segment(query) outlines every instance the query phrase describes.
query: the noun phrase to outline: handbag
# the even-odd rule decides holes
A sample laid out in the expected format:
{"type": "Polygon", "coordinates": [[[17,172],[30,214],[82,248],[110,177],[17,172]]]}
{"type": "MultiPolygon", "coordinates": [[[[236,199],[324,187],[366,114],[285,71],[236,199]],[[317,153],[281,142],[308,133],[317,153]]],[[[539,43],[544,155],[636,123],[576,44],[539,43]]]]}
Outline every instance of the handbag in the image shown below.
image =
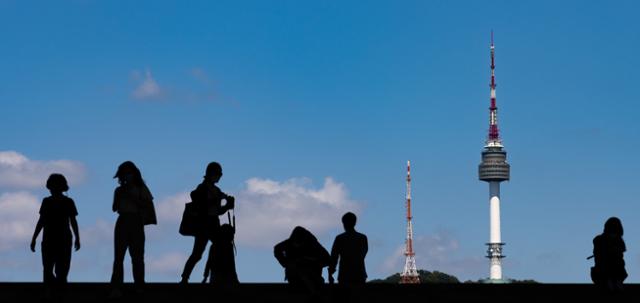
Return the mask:
{"type": "Polygon", "coordinates": [[[199,223],[197,213],[195,206],[193,202],[186,203],[179,228],[179,233],[184,236],[195,236],[198,231],[199,227],[199,223]]]}

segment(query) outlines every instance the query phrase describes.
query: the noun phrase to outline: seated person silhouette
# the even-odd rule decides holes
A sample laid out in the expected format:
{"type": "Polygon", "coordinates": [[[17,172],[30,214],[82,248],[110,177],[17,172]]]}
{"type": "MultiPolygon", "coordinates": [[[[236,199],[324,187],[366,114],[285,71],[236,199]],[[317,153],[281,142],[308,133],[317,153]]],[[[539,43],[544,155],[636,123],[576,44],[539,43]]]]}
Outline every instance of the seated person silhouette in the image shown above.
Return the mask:
{"type": "Polygon", "coordinates": [[[289,238],[275,245],[274,250],[275,257],[285,270],[285,279],[288,283],[296,288],[305,290],[314,295],[318,289],[324,282],[322,275],[323,268],[329,265],[330,257],[326,249],[321,245],[313,234],[301,226],[296,226],[292,232],[289,238]]]}
{"type": "Polygon", "coordinates": [[[595,259],[595,266],[592,268],[591,275],[593,282],[604,290],[613,291],[618,291],[622,289],[623,282],[627,277],[623,255],[626,250],[626,246],[623,237],[623,228],[620,220],[616,217],[611,217],[605,223],[603,233],[597,236],[593,239],[593,256],[595,259]]]}
{"type": "Polygon", "coordinates": [[[70,268],[72,249],[72,230],[75,237],[75,241],[74,246],[76,251],[80,249],[80,241],[77,220],[76,222],[77,210],[73,200],[63,193],[69,190],[66,178],[60,174],[51,174],[46,183],[46,188],[50,190],[51,195],[43,199],[39,212],[40,216],[35,229],[30,246],[31,251],[35,252],[36,244],[36,240],[41,230],[44,230],[43,235],[41,248],[43,269],[43,282],[45,286],[45,296],[49,296],[52,284],[62,286],[67,283],[67,276],[70,268]]]}
{"type": "Polygon", "coordinates": [[[338,280],[339,284],[348,285],[361,285],[365,283],[367,277],[364,260],[368,251],[368,241],[366,236],[356,231],[355,228],[357,218],[355,214],[349,212],[342,216],[342,221],[345,232],[337,236],[334,241],[331,251],[331,262],[329,268],[329,279],[331,283],[339,260],[339,267],[338,280]]]}
{"type": "Polygon", "coordinates": [[[206,263],[203,283],[206,283],[208,278],[210,278],[210,283],[218,285],[234,285],[239,283],[235,266],[235,249],[234,240],[235,228],[230,224],[223,224],[220,227],[216,237],[214,245],[210,246],[209,258],[206,263]]]}

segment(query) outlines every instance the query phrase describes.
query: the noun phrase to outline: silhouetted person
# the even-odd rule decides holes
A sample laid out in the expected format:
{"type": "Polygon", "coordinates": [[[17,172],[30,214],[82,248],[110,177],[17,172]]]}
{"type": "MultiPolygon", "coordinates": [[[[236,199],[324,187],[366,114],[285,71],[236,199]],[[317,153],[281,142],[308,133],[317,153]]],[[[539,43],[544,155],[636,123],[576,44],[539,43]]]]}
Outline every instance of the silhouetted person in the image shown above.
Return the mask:
{"type": "Polygon", "coordinates": [[[77,214],[77,210],[73,200],[62,193],[69,191],[67,181],[63,175],[59,174],[51,174],[46,183],[46,187],[52,195],[43,199],[39,213],[40,217],[37,223],[30,246],[31,251],[35,252],[36,240],[41,230],[44,230],[41,245],[43,269],[43,281],[48,297],[52,284],[63,287],[67,282],[67,277],[70,267],[72,248],[72,230],[75,237],[75,247],[76,251],[80,249],[80,240],[76,218],[77,214]]]}
{"type": "Polygon", "coordinates": [[[626,250],[626,246],[623,237],[623,227],[620,220],[616,217],[611,217],[605,223],[603,233],[597,236],[593,239],[593,255],[595,259],[595,265],[592,271],[592,279],[595,284],[609,291],[618,291],[622,289],[623,282],[627,277],[623,255],[626,250]]]}
{"type": "Polygon", "coordinates": [[[218,285],[234,285],[239,283],[235,266],[235,249],[234,240],[235,228],[230,224],[223,224],[218,231],[214,244],[210,248],[209,258],[206,264],[204,278],[203,282],[206,282],[208,277],[211,276],[210,283],[218,285]]]}
{"type": "Polygon", "coordinates": [[[153,196],[143,180],[140,170],[130,161],[126,161],[119,166],[114,177],[118,179],[119,185],[115,190],[112,211],[119,213],[114,232],[114,259],[111,283],[113,288],[111,296],[118,297],[122,295],[120,288],[123,282],[123,263],[127,249],[131,258],[133,277],[137,290],[141,291],[145,282],[144,247],[145,239],[144,226],[150,224],[157,224],[153,202],[153,196]]]}
{"type": "Polygon", "coordinates": [[[197,188],[191,192],[191,198],[197,213],[197,231],[195,235],[192,253],[186,262],[184,268],[182,275],[181,284],[187,284],[194,267],[201,258],[209,241],[213,242],[220,227],[219,215],[223,214],[234,207],[235,200],[233,196],[230,196],[222,192],[216,185],[222,176],[222,168],[220,164],[216,162],[211,162],[207,166],[203,182],[197,186],[197,188]],[[226,200],[226,204],[222,206],[222,199],[226,200]]]}
{"type": "Polygon", "coordinates": [[[355,228],[357,218],[355,214],[349,212],[342,216],[342,221],[345,232],[337,236],[334,241],[331,251],[331,262],[329,268],[329,276],[330,282],[333,278],[332,276],[335,271],[339,261],[338,283],[348,285],[361,285],[365,283],[367,277],[364,260],[368,251],[368,241],[366,236],[356,231],[355,228]]]}
{"type": "Polygon", "coordinates": [[[301,288],[307,291],[313,296],[317,295],[318,289],[324,282],[322,275],[322,271],[324,267],[329,266],[330,256],[326,249],[319,243],[314,235],[303,227],[296,226],[292,232],[289,238],[275,245],[274,250],[274,254],[279,263],[285,268],[285,279],[288,283],[296,288],[301,288]]]}

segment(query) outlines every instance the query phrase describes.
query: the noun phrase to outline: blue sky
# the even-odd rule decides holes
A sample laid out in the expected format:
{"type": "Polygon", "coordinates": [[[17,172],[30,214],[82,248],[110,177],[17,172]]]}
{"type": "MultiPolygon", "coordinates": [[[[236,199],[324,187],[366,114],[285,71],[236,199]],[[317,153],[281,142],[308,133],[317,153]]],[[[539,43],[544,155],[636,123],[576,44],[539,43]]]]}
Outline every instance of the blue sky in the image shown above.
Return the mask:
{"type": "Polygon", "coordinates": [[[369,236],[370,252],[366,259],[369,278],[380,278],[403,269],[400,252],[404,239],[405,162],[412,162],[417,267],[448,272],[464,280],[488,277],[488,261],[483,257],[489,234],[488,185],[477,180],[477,167],[488,126],[489,84],[489,32],[495,30],[497,93],[501,133],[512,169],[512,180],[502,185],[502,225],[505,277],[551,282],[588,282],[592,238],[600,232],[608,216],[620,216],[626,230],[628,282],[640,282],[640,247],[637,172],[640,166],[636,153],[640,146],[638,98],[640,30],[635,14],[639,6],[631,1],[615,1],[604,6],[584,1],[538,1],[525,4],[506,1],[351,1],[302,2],[298,1],[73,1],[56,2],[0,1],[0,30],[3,46],[0,50],[0,129],[0,217],[0,281],[37,281],[41,279],[40,255],[27,251],[47,175],[58,170],[72,177],[70,195],[78,206],[83,248],[74,255],[70,281],[108,281],[112,259],[112,227],[116,217],[109,209],[116,182],[111,178],[118,164],[129,159],[138,164],[156,199],[156,207],[162,208],[159,226],[147,227],[146,260],[148,281],[177,281],[192,241],[177,234],[177,221],[187,194],[200,182],[207,162],[219,160],[225,170],[220,188],[239,197],[237,270],[241,281],[282,281],[283,272],[272,255],[271,246],[284,238],[296,224],[308,224],[328,249],[341,227],[338,220],[344,211],[353,210],[359,215],[358,229],[369,236]]]}

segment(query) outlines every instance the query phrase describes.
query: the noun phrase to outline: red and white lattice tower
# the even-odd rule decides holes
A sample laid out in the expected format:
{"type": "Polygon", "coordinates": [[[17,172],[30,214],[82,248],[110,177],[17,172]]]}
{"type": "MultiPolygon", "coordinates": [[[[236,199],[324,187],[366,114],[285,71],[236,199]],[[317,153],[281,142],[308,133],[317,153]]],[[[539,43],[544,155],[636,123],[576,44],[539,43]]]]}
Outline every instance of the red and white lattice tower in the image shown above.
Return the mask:
{"type": "Polygon", "coordinates": [[[405,253],[405,263],[403,271],[401,275],[400,283],[405,284],[413,284],[420,283],[420,281],[416,266],[415,258],[415,254],[413,250],[413,230],[412,225],[411,202],[411,186],[410,165],[410,161],[407,161],[407,176],[406,180],[407,188],[406,204],[407,214],[407,233],[405,253]]]}

